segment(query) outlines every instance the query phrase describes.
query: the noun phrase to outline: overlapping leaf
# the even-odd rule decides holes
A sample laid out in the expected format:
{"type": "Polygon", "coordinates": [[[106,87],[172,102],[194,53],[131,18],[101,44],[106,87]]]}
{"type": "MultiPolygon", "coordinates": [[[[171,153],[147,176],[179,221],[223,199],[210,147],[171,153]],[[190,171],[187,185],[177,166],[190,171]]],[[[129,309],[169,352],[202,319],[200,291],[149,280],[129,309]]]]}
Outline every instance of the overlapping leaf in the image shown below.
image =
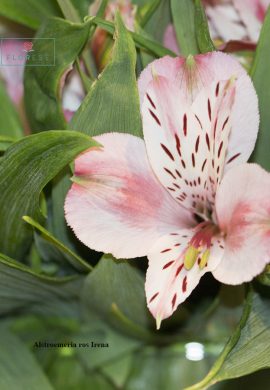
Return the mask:
{"type": "Polygon", "coordinates": [[[0,234],[1,238],[0,245],[1,251],[5,254],[20,260],[28,250],[32,235],[32,231],[22,219],[25,214],[40,222],[41,216],[39,209],[39,199],[40,193],[46,184],[65,166],[74,159],[77,154],[90,147],[97,144],[84,134],[67,131],[51,131],[23,138],[8,149],[0,162],[0,234]]]}

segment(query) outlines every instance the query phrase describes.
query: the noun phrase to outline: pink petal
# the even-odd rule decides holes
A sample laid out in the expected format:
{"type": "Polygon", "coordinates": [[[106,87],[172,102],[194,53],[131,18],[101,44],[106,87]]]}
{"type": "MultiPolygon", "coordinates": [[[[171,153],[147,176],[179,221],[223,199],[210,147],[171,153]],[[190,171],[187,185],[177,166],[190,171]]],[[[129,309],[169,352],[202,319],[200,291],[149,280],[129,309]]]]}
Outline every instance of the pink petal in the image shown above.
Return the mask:
{"type": "Polygon", "coordinates": [[[229,2],[224,4],[206,5],[206,13],[209,20],[210,30],[212,39],[221,39],[227,41],[234,39],[239,40],[248,39],[248,33],[245,25],[242,24],[240,17],[237,11],[231,2],[229,2]]]}
{"type": "Polygon", "coordinates": [[[1,55],[0,76],[5,82],[8,94],[15,105],[19,105],[22,99],[23,93],[23,84],[24,64],[25,60],[17,61],[13,60],[13,57],[17,58],[17,56],[22,55],[23,40],[8,39],[6,40],[2,40],[1,55]]]}
{"type": "Polygon", "coordinates": [[[173,229],[178,229],[184,226],[190,226],[193,222],[191,215],[178,205],[163,188],[153,174],[147,159],[144,142],[139,138],[125,134],[112,133],[96,137],[97,141],[103,145],[102,149],[91,149],[78,157],[75,162],[75,181],[66,198],[65,207],[66,219],[78,238],[86,245],[98,251],[110,253],[119,258],[129,258],[146,255],[149,249],[158,238],[173,229]]]}
{"type": "Polygon", "coordinates": [[[228,172],[225,176],[218,190],[216,200],[216,209],[219,225],[226,237],[225,250],[223,258],[218,267],[214,270],[213,274],[219,281],[230,284],[238,284],[249,281],[263,270],[266,264],[270,262],[270,174],[265,171],[256,164],[244,164],[228,172]]]}
{"type": "Polygon", "coordinates": [[[243,0],[232,0],[235,7],[247,29],[250,40],[256,42],[258,39],[261,27],[266,13],[267,7],[270,3],[269,0],[265,1],[259,0],[246,0],[244,3],[243,0]]]}
{"type": "Polygon", "coordinates": [[[138,80],[138,83],[140,99],[142,105],[148,84],[153,80],[153,74],[154,74],[172,79],[176,79],[179,72],[185,61],[184,57],[179,57],[173,58],[169,56],[166,56],[154,61],[147,66],[142,72],[138,80]]]}
{"type": "Polygon", "coordinates": [[[166,29],[164,33],[163,42],[164,46],[171,50],[177,54],[180,54],[179,48],[174,27],[172,24],[169,24],[166,29]]]}
{"type": "Polygon", "coordinates": [[[176,310],[178,305],[185,301],[199,282],[200,278],[207,272],[211,271],[216,268],[221,258],[223,251],[222,239],[219,237],[212,239],[212,246],[207,264],[204,268],[200,269],[199,265],[200,259],[200,255],[194,265],[190,270],[186,270],[184,263],[184,256],[190,241],[194,234],[194,230],[190,229],[182,229],[162,237],[155,243],[148,254],[149,266],[146,276],[146,283],[145,285],[148,307],[152,314],[157,320],[157,325],[159,328],[159,322],[168,317],[176,310]]]}
{"type": "MultiPolygon", "coordinates": [[[[180,204],[200,214],[204,214],[209,202],[213,204],[217,185],[220,181],[224,171],[241,162],[247,160],[253,150],[258,130],[258,104],[256,94],[249,78],[246,73],[236,60],[223,53],[212,53],[195,57],[196,65],[193,65],[193,70],[184,65],[175,73],[165,78],[158,74],[148,84],[142,107],[144,137],[151,166],[162,184],[180,204]],[[236,81],[229,81],[234,77],[236,81]]],[[[152,65],[156,69],[156,60],[152,65]]]]}

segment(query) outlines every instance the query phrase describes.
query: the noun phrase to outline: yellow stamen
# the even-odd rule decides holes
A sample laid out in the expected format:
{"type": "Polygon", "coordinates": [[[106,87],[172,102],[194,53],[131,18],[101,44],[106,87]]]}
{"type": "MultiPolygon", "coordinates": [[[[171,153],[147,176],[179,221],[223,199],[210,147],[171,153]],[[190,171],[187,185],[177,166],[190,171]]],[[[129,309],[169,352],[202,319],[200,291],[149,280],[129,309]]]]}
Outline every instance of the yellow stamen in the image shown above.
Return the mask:
{"type": "Polygon", "coordinates": [[[152,64],[151,69],[152,76],[154,80],[158,79],[158,72],[157,74],[155,67],[154,69],[154,64],[153,66],[152,64]]]}
{"type": "Polygon", "coordinates": [[[187,250],[184,257],[184,266],[186,270],[190,270],[194,265],[200,252],[201,251],[197,250],[199,249],[192,246],[190,246],[187,250]]]}
{"type": "Polygon", "coordinates": [[[161,314],[158,314],[156,318],[156,329],[159,330],[161,325],[162,320],[163,318],[161,314]]]}
{"type": "Polygon", "coordinates": [[[208,261],[210,254],[210,250],[208,249],[203,253],[199,266],[199,268],[202,269],[205,267],[208,261]]]}

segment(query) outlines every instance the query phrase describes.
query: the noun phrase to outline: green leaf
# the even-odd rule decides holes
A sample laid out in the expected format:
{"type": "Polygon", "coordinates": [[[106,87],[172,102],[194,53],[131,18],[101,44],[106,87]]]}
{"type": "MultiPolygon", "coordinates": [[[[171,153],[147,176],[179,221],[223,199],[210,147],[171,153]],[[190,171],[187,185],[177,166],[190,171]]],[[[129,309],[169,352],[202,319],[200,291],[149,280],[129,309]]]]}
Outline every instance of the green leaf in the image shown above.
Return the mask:
{"type": "Polygon", "coordinates": [[[195,390],[204,389],[220,381],[227,379],[240,377],[264,368],[270,367],[270,359],[269,355],[270,345],[270,303],[269,299],[263,299],[257,294],[250,292],[247,298],[242,317],[237,328],[212,368],[205,378],[200,382],[186,389],[189,390],[195,390]]]}
{"type": "Polygon", "coordinates": [[[269,108],[270,96],[270,75],[269,71],[270,67],[270,58],[269,54],[270,50],[270,10],[269,8],[261,32],[254,62],[251,72],[251,76],[259,99],[260,123],[260,128],[256,146],[251,160],[261,165],[266,169],[270,171],[270,156],[269,152],[270,140],[270,129],[269,125],[270,121],[270,112],[269,108]]]}
{"type": "Polygon", "coordinates": [[[217,50],[216,49],[213,43],[209,32],[208,23],[204,8],[201,2],[201,0],[195,0],[195,30],[197,42],[199,48],[201,53],[205,53],[213,51],[217,50]]]}
{"type": "Polygon", "coordinates": [[[92,272],[87,276],[83,290],[82,295],[85,305],[96,312],[104,318],[109,321],[115,320],[114,313],[115,307],[120,310],[123,315],[136,324],[147,326],[149,319],[146,307],[144,287],[144,281],[142,275],[126,261],[117,261],[109,256],[104,256],[92,272]]]}
{"type": "Polygon", "coordinates": [[[70,0],[57,0],[57,2],[65,18],[71,21],[76,23],[80,23],[81,19],[79,14],[74,6],[70,0]]]}
{"type": "Polygon", "coordinates": [[[78,299],[82,278],[67,277],[63,278],[50,277],[38,274],[33,271],[28,267],[11,259],[0,253],[0,314],[5,315],[9,313],[20,313],[23,311],[27,313],[35,313],[44,316],[57,316],[74,317],[78,316],[78,299]]]}
{"type": "MultiPolygon", "coordinates": [[[[137,48],[145,50],[157,57],[161,57],[166,55],[170,55],[174,57],[177,55],[169,49],[166,48],[156,41],[143,35],[133,32],[129,32],[129,34],[132,38],[137,48]]],[[[111,21],[104,20],[99,17],[89,17],[85,19],[90,21],[103,29],[112,35],[114,34],[114,23],[110,22],[111,21]]]]}
{"type": "Polygon", "coordinates": [[[5,136],[14,139],[21,137],[23,134],[23,130],[22,125],[20,121],[19,116],[14,106],[7,93],[3,83],[0,80],[0,99],[1,103],[0,118],[0,137],[5,136]]]}
{"type": "Polygon", "coordinates": [[[177,40],[182,54],[186,56],[190,55],[190,54],[194,55],[199,53],[199,49],[196,38],[195,27],[195,9],[194,5],[193,0],[171,0],[172,15],[176,32],[177,40]]]}
{"type": "MultiPolygon", "coordinates": [[[[61,102],[61,78],[64,74],[71,66],[84,47],[88,39],[90,23],[78,24],[61,19],[55,18],[47,21],[38,32],[36,38],[55,38],[55,66],[32,66],[26,67],[24,83],[25,89],[25,100],[27,115],[33,132],[58,128],[61,129],[66,129],[66,122],[63,114],[61,102]]],[[[48,40],[44,39],[36,40],[35,46],[35,50],[42,52],[48,51],[48,40]]]]}
{"type": "Polygon", "coordinates": [[[261,283],[267,286],[270,286],[270,265],[267,265],[264,271],[261,275],[258,276],[257,280],[261,283]]]}
{"type": "Polygon", "coordinates": [[[42,390],[53,390],[53,389],[45,375],[42,371],[38,363],[32,354],[28,349],[21,341],[18,337],[2,327],[0,327],[0,342],[1,346],[0,351],[0,386],[1,390],[16,390],[20,389],[35,390],[37,389],[42,390]]]}
{"type": "Polygon", "coordinates": [[[71,250],[60,241],[56,239],[53,235],[37,222],[30,217],[24,215],[23,220],[26,222],[31,225],[34,229],[40,233],[42,237],[61,251],[65,258],[73,267],[79,271],[81,271],[88,272],[92,270],[92,266],[71,250]]]}
{"type": "Polygon", "coordinates": [[[134,44],[119,15],[117,16],[116,39],[111,60],[97,80],[93,85],[79,108],[73,117],[70,124],[70,128],[84,132],[92,136],[109,132],[121,132],[130,133],[138,136],[142,136],[142,129],[138,94],[135,70],[136,62],[136,53],[134,44]]]}
{"type": "Polygon", "coordinates": [[[61,16],[61,12],[59,8],[54,0],[44,0],[40,1],[32,0],[0,0],[0,14],[7,18],[19,23],[27,26],[33,29],[37,29],[44,20],[45,19],[52,16],[61,16]]]}
{"type": "Polygon", "coordinates": [[[68,131],[55,130],[27,137],[17,142],[10,147],[0,161],[0,234],[1,238],[0,245],[0,249],[3,253],[20,260],[29,248],[32,236],[32,232],[22,219],[25,214],[40,222],[42,218],[39,208],[39,199],[40,193],[47,183],[62,169],[82,151],[98,144],[85,135],[68,131]]]}

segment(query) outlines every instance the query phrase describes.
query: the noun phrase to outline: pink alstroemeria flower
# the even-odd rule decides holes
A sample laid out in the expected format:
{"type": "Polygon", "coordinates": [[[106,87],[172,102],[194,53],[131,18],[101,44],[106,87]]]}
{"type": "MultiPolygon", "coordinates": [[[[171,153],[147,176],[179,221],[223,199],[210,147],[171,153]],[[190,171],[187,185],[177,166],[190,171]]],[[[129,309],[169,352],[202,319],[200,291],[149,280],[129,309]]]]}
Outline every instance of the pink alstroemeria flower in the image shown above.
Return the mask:
{"type": "Polygon", "coordinates": [[[258,40],[260,31],[267,9],[270,4],[270,0],[204,0],[205,8],[209,21],[210,28],[213,39],[222,39],[223,41],[236,40],[244,40],[255,42],[258,40]]]}
{"type": "Polygon", "coordinates": [[[65,204],[66,219],[78,238],[90,248],[112,254],[118,258],[131,258],[148,255],[149,263],[145,284],[148,307],[160,326],[161,320],[171,316],[179,304],[187,298],[206,272],[212,272],[217,280],[230,284],[238,284],[248,281],[261,272],[270,258],[270,175],[258,166],[245,163],[253,150],[257,135],[259,122],[257,97],[250,78],[236,60],[225,54],[216,52],[186,58],[175,58],[167,57],[154,61],[142,72],[139,82],[143,123],[144,140],[127,134],[111,133],[95,137],[104,148],[93,148],[80,155],[75,162],[74,182],[67,196],[65,204]]]}
{"type": "MultiPolygon", "coordinates": [[[[268,7],[270,4],[270,0],[203,0],[204,5],[209,24],[210,33],[213,40],[226,42],[229,41],[257,42],[259,35],[268,7]]],[[[178,54],[180,53],[176,37],[175,29],[172,24],[169,24],[165,31],[163,40],[164,46],[178,54]]]]}

